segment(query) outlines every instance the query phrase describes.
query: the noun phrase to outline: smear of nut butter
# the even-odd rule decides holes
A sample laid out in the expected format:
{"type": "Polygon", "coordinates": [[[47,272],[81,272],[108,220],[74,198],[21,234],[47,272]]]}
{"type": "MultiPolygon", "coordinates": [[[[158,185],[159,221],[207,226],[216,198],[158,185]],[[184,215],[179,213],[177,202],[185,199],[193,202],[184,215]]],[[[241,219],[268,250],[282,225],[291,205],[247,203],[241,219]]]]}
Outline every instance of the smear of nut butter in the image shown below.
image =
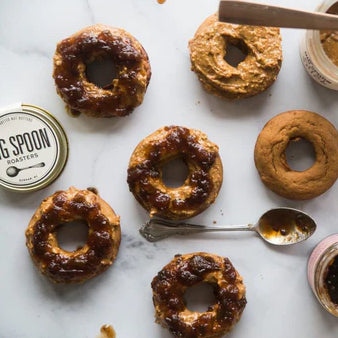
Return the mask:
{"type": "Polygon", "coordinates": [[[116,338],[116,334],[112,326],[110,325],[103,325],[100,330],[100,335],[96,337],[98,338],[116,338]]]}

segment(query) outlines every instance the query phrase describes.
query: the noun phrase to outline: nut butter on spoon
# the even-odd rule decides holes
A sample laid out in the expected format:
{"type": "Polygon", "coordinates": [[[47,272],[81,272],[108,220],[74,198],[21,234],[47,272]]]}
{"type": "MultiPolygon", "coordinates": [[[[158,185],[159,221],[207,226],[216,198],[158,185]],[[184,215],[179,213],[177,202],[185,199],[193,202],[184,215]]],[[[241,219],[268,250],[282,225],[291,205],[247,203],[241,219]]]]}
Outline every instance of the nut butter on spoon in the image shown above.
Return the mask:
{"type": "Polygon", "coordinates": [[[302,211],[290,208],[276,208],[268,211],[261,216],[257,224],[218,226],[208,226],[184,223],[174,223],[158,219],[152,219],[145,223],[139,230],[140,234],[150,242],[154,242],[163,239],[172,235],[185,235],[203,232],[230,231],[255,231],[262,239],[271,244],[278,245],[286,245],[298,243],[305,240],[311,236],[316,229],[316,224],[312,218],[302,211]]]}

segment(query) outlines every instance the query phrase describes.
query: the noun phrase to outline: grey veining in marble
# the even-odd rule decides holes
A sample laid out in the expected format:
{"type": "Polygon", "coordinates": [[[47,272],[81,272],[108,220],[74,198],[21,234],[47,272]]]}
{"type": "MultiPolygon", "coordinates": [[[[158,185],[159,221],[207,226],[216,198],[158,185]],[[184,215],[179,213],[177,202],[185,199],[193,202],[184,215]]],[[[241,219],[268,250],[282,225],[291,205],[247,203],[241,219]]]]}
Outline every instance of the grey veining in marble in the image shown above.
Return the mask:
{"type": "MultiPolygon", "coordinates": [[[[153,276],[178,253],[205,251],[229,257],[243,277],[247,288],[248,303],[241,320],[228,338],[302,338],[336,338],[338,334],[338,320],[322,310],[309,288],[306,277],[307,258],[314,246],[324,237],[338,230],[337,212],[338,184],[319,198],[308,201],[291,201],[281,198],[265,188],[259,178],[253,162],[253,149],[258,134],[265,123],[273,116],[281,112],[294,109],[306,109],[320,113],[338,126],[338,93],[316,85],[306,74],[299,58],[298,44],[303,31],[282,29],[284,62],[276,83],[264,93],[252,98],[235,102],[221,100],[206,93],[190,68],[188,42],[201,22],[218,8],[218,0],[168,0],[161,6],[154,0],[62,0],[56,1],[34,0],[0,0],[0,107],[19,101],[41,106],[53,113],[63,125],[69,137],[70,156],[64,172],[52,185],[38,192],[27,194],[16,194],[0,190],[0,338],[94,338],[103,324],[113,324],[118,338],[170,337],[168,332],[155,323],[150,284],[153,276]],[[210,224],[239,224],[254,220],[266,210],[279,206],[300,208],[314,217],[318,224],[317,232],[307,242],[287,248],[276,248],[265,244],[252,234],[200,234],[187,238],[178,236],[156,243],[148,243],[138,234],[138,228],[147,218],[146,213],[130,193],[126,181],[126,171],[131,153],[140,140],[163,125],[176,124],[203,130],[219,147],[224,167],[223,185],[215,204],[190,222],[210,224]],[[105,120],[97,120],[82,116],[73,119],[65,111],[64,104],[56,93],[52,76],[52,59],[57,42],[84,27],[96,23],[102,23],[126,29],[140,41],[149,54],[153,75],[143,104],[128,117],[105,120]],[[26,249],[24,232],[30,218],[42,199],[57,190],[67,188],[72,185],[81,188],[96,186],[103,197],[121,217],[122,239],[120,251],[114,265],[103,274],[82,285],[61,286],[51,284],[33,265],[26,249]]],[[[308,10],[315,9],[319,0],[284,0],[283,5],[308,10]]],[[[278,6],[280,0],[265,1],[278,6]]]]}

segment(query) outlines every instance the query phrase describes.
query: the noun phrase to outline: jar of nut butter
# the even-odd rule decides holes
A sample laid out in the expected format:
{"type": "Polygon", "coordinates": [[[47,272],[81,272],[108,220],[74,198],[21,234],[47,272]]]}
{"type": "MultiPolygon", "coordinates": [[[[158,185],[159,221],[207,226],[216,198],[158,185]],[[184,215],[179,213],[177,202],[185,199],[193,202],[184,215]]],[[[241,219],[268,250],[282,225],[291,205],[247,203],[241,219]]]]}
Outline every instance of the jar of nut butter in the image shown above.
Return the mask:
{"type": "Polygon", "coordinates": [[[311,287],[318,300],[325,309],[334,316],[338,317],[338,234],[333,234],[320,242],[315,248],[311,254],[308,263],[308,280],[311,287]]]}
{"type": "Polygon", "coordinates": [[[48,111],[36,106],[22,103],[18,103],[0,109],[0,186],[8,190],[15,192],[32,192],[43,188],[49,185],[60,175],[67,161],[68,155],[68,143],[66,134],[60,123],[48,111]]]}
{"type": "MultiPolygon", "coordinates": [[[[328,88],[338,90],[338,31],[312,30],[307,30],[301,39],[300,48],[301,59],[305,68],[308,73],[315,81],[328,88]]],[[[316,10],[319,12],[338,15],[338,0],[326,0],[320,4],[316,10]]]]}

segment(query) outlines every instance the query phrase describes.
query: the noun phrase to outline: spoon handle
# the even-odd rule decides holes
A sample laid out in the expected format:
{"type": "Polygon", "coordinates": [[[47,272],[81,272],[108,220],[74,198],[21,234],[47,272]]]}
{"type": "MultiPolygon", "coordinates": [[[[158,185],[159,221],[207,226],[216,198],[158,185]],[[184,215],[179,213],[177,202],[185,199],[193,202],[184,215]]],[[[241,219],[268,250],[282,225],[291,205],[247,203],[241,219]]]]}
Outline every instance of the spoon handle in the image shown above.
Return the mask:
{"type": "Polygon", "coordinates": [[[154,242],[168,237],[174,235],[185,235],[195,233],[204,232],[227,231],[246,231],[255,230],[253,224],[243,225],[217,226],[207,226],[194,224],[182,223],[174,223],[162,220],[156,219],[151,219],[142,226],[139,231],[142,236],[150,242],[154,242]]]}
{"type": "Polygon", "coordinates": [[[33,168],[44,167],[45,165],[45,163],[43,162],[40,162],[40,163],[24,168],[21,169],[21,170],[33,168]]]}
{"type": "Polygon", "coordinates": [[[316,13],[275,6],[244,1],[221,0],[219,6],[219,21],[248,25],[278,27],[295,28],[318,29],[338,30],[338,16],[329,14],[320,13],[316,13]]]}

